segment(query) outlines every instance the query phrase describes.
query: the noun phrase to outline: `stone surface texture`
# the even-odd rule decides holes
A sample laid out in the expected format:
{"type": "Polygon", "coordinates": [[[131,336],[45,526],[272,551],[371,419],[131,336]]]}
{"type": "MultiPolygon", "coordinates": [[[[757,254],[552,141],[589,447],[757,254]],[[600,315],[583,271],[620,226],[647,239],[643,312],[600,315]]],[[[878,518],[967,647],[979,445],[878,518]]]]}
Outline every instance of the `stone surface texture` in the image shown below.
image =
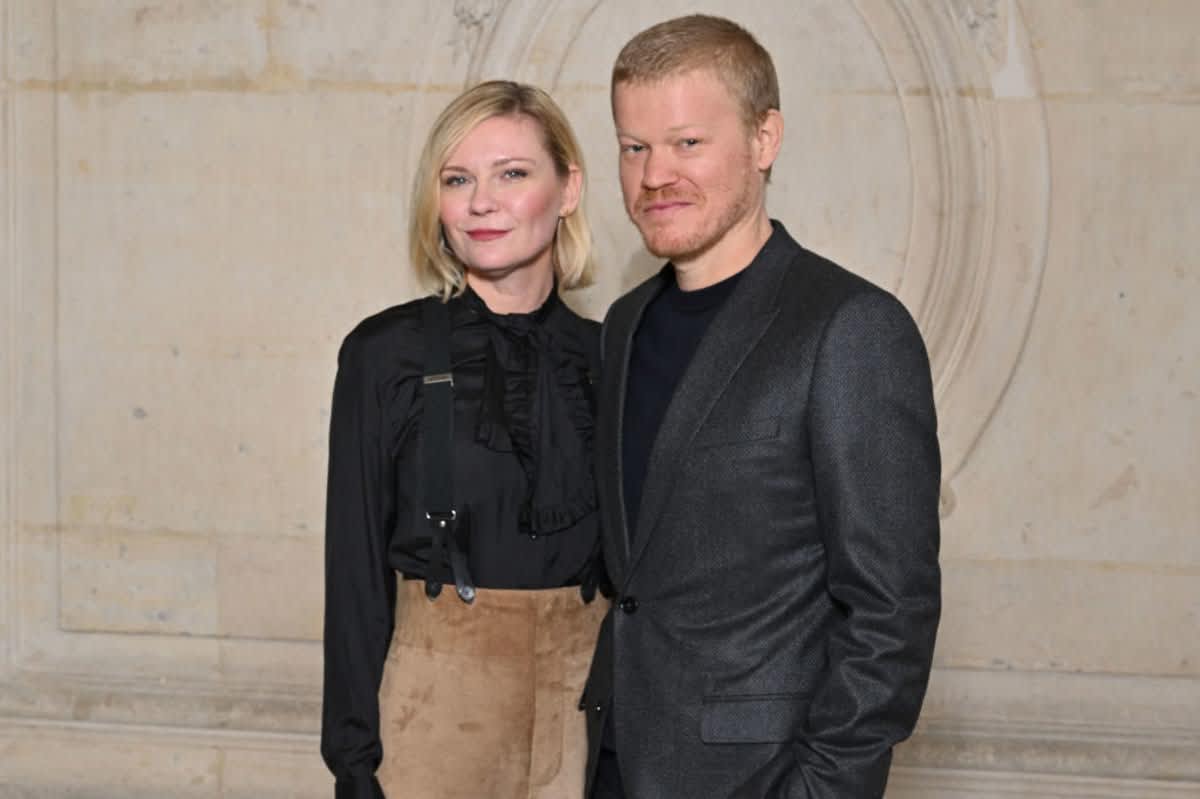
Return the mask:
{"type": "Polygon", "coordinates": [[[318,754],[323,491],[329,399],[338,342],[360,317],[418,295],[405,261],[409,180],[426,128],[448,99],[476,79],[513,76],[551,89],[578,127],[589,167],[588,205],[602,263],[598,284],[569,300],[597,319],[613,299],[656,268],[621,209],[608,102],[608,71],[619,46],[639,28],[694,9],[732,16],[756,33],[778,61],[788,133],[770,190],[769,207],[801,241],[899,294],[923,328],[933,360],[946,471],[943,489],[945,605],[935,672],[918,733],[898,750],[889,799],[980,797],[1168,799],[1200,796],[1200,444],[1200,6],[1193,0],[775,0],[755,4],[725,0],[501,0],[431,3],[412,0],[0,0],[0,797],[320,797],[333,795],[318,754]]]}

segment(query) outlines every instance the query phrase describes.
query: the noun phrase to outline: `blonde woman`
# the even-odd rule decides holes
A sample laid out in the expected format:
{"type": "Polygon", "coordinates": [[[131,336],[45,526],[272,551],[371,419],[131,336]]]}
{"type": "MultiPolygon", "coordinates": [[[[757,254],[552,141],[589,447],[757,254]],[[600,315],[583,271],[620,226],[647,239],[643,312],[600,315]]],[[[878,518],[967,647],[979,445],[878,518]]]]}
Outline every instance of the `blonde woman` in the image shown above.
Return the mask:
{"type": "Polygon", "coordinates": [[[591,464],[594,405],[592,383],[598,364],[598,325],[573,313],[557,295],[591,281],[590,236],[582,208],[584,177],[580,148],[560,108],[540,89],[495,80],[478,85],[454,100],[434,122],[414,182],[410,235],[412,267],[434,294],[366,318],[347,336],[340,350],[331,417],[326,539],[325,670],[321,753],[337,780],[336,797],[466,797],[561,799],[582,796],[586,750],[583,714],[576,707],[606,601],[595,601],[598,528],[591,464]]]}

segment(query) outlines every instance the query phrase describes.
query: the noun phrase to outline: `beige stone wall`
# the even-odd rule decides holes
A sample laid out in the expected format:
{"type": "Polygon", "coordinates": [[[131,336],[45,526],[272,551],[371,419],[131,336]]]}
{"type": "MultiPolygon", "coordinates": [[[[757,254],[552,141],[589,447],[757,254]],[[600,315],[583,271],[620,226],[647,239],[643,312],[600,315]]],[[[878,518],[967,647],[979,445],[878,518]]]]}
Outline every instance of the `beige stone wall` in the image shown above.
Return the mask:
{"type": "Polygon", "coordinates": [[[1200,794],[1200,492],[1200,260],[1200,7],[1192,0],[784,0],[763,3],[614,0],[355,0],[0,0],[0,320],[0,797],[319,797],[332,795],[315,747],[319,713],[322,497],[328,400],[338,340],[364,314],[415,295],[403,258],[409,171],[432,115],[467,82],[508,75],[550,87],[578,125],[590,163],[590,206],[604,267],[599,284],[574,302],[593,317],[654,267],[620,210],[606,75],[619,44],[644,25],[696,8],[735,17],[756,32],[778,59],[788,131],[769,204],[800,239],[897,292],[918,317],[933,355],[946,464],[944,554],[946,608],[934,678],[918,735],[899,751],[890,797],[1194,797],[1200,794]]]}

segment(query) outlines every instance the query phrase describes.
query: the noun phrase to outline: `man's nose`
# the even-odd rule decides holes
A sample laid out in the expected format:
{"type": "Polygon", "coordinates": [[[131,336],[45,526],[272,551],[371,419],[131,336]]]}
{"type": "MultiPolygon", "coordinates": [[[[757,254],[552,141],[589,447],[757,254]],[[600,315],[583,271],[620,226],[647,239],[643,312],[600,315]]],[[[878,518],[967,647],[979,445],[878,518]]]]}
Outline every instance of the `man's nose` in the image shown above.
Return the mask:
{"type": "Polygon", "coordinates": [[[669,152],[656,151],[650,151],[646,155],[643,165],[642,183],[645,188],[654,189],[669,185],[677,180],[677,174],[674,162],[669,152]]]}

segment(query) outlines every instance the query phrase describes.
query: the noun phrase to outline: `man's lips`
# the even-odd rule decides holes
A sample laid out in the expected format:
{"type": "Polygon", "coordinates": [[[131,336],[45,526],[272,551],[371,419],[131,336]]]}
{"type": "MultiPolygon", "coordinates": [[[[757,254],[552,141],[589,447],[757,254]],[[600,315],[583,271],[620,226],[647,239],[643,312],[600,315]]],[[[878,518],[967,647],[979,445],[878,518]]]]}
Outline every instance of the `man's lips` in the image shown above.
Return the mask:
{"type": "Polygon", "coordinates": [[[478,241],[489,241],[503,237],[509,232],[507,230],[491,229],[475,229],[467,231],[467,235],[473,240],[478,241]]]}
{"type": "Polygon", "coordinates": [[[654,202],[642,204],[640,211],[644,214],[653,214],[673,211],[691,205],[691,203],[683,200],[660,200],[654,202]]]}

